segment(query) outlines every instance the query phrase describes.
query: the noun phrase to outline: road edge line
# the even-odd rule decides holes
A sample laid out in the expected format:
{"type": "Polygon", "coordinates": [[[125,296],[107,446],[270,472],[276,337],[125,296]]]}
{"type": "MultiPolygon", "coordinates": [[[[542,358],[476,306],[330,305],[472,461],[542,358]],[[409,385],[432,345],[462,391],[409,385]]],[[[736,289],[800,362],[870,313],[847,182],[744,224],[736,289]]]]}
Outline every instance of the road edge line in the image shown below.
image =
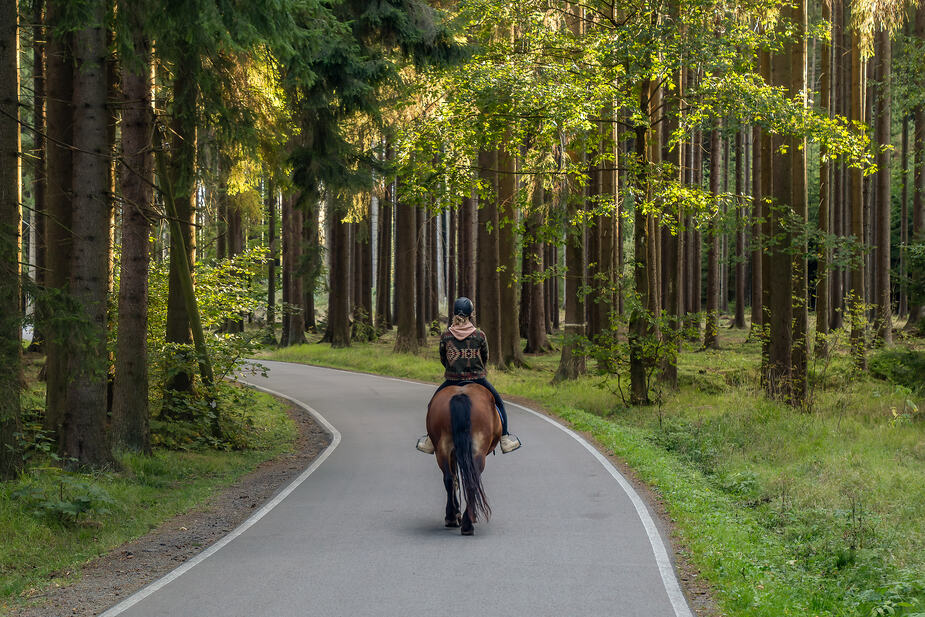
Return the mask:
{"type": "MultiPolygon", "coordinates": [[[[620,471],[593,445],[576,432],[555,419],[528,407],[511,401],[505,401],[506,407],[515,406],[542,419],[558,428],[574,439],[586,449],[605,469],[617,482],[632,503],[648,537],[665,590],[672,605],[676,617],[695,617],[684,593],[663,539],[643,499],[620,471]]],[[[301,364],[318,368],[355,374],[359,374],[421,386],[434,387],[430,384],[398,377],[361,372],[338,368],[293,362],[271,361],[289,364],[301,364]]]]}
{"type": "Polygon", "coordinates": [[[341,434],[324,416],[307,404],[282,393],[238,378],[239,381],[257,389],[284,399],[304,409],[332,435],[332,441],[320,455],[294,480],[236,528],[203,551],[155,581],[145,586],[127,598],[102,613],[99,617],[116,617],[175,580],[237,538],[271,511],[309,477],[325,461],[341,442],[341,434]]]}
{"type": "Polygon", "coordinates": [[[652,517],[642,498],[621,472],[594,446],[575,431],[552,418],[518,403],[506,402],[506,407],[515,406],[540,418],[560,429],[581,444],[610,474],[618,483],[632,503],[648,537],[665,589],[677,617],[693,617],[693,613],[684,594],[664,542],[652,517]]]}

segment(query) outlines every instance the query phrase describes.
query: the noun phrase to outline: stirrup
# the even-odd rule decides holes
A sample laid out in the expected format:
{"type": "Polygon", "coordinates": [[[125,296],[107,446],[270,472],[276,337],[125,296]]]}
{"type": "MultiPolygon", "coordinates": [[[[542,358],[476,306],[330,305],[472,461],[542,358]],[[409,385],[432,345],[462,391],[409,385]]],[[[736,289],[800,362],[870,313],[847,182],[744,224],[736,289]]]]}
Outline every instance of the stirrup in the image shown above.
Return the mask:
{"type": "Polygon", "coordinates": [[[521,447],[523,445],[516,436],[512,434],[505,435],[502,435],[500,439],[500,446],[503,453],[509,453],[521,447]]]}
{"type": "Polygon", "coordinates": [[[435,452],[435,448],[429,435],[425,435],[417,441],[416,449],[427,454],[432,454],[435,452]]]}

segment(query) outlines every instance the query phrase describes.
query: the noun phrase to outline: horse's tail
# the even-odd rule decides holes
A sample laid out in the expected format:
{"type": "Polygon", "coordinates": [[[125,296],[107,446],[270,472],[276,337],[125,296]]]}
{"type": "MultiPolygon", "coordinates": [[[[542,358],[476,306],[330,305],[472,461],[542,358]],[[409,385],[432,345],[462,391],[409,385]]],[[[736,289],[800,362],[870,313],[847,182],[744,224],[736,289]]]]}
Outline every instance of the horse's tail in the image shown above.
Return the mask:
{"type": "Polygon", "coordinates": [[[471,400],[467,394],[456,394],[451,399],[449,404],[454,447],[458,471],[464,496],[474,523],[481,513],[486,521],[490,516],[491,512],[481,479],[481,465],[474,456],[471,426],[471,400]]]}

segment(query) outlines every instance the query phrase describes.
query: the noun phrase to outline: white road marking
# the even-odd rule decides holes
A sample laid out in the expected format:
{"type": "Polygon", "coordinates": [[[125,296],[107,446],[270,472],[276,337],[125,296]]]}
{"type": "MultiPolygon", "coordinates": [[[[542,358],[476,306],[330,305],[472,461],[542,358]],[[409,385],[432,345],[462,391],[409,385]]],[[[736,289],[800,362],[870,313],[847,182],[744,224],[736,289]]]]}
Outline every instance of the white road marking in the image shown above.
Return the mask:
{"type": "Polygon", "coordinates": [[[332,436],[332,441],[324,451],[314,460],[310,466],[285,488],[240,525],[208,548],[170,572],[104,612],[100,617],[116,617],[162,588],[214,554],[241,535],[271,511],[301,484],[325,461],[341,442],[341,433],[318,412],[308,405],[282,393],[240,379],[238,380],[263,391],[285,399],[301,407],[311,414],[332,436]]]}
{"type": "MultiPolygon", "coordinates": [[[[332,442],[310,466],[282,491],[233,531],[201,553],[103,613],[100,617],[116,617],[179,577],[218,551],[247,530],[274,508],[313,473],[328,457],[341,441],[341,433],[318,412],[306,404],[282,393],[248,382],[244,382],[258,389],[291,401],[306,410],[334,436],[332,442]]],[[[585,448],[614,478],[632,502],[646,532],[667,594],[674,610],[675,617],[693,617],[676,575],[666,547],[650,514],[639,494],[611,462],[579,434],[548,416],[516,403],[508,402],[507,406],[515,406],[542,419],[568,434],[585,448]]],[[[433,388],[433,384],[426,384],[399,378],[362,373],[367,376],[429,388],[433,388]]],[[[308,365],[318,368],[358,374],[354,371],[308,365]]]]}

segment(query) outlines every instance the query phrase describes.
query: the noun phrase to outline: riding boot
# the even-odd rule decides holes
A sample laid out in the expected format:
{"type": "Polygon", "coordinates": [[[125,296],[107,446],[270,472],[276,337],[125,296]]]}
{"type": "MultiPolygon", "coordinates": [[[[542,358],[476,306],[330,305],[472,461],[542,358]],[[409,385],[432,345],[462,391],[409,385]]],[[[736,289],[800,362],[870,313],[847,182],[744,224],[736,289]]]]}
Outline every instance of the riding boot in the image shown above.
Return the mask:
{"type": "Polygon", "coordinates": [[[429,454],[434,454],[435,448],[429,435],[423,435],[418,441],[416,445],[417,450],[429,454]]]}

